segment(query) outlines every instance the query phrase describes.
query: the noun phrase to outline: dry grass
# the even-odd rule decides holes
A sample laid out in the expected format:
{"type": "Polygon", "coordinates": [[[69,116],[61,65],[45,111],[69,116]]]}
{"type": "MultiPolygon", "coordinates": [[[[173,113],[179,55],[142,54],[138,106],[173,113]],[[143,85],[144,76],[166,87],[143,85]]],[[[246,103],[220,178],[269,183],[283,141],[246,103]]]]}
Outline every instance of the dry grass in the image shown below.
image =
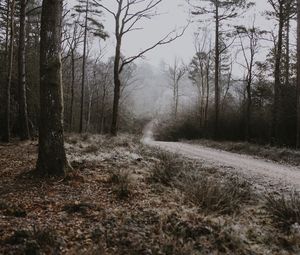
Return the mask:
{"type": "Polygon", "coordinates": [[[274,194],[270,194],[266,196],[266,200],[265,207],[274,224],[279,227],[285,231],[290,231],[292,226],[296,224],[300,225],[300,196],[299,192],[291,191],[288,197],[283,196],[275,196],[274,194]]]}
{"type": "Polygon", "coordinates": [[[153,166],[151,174],[151,179],[166,186],[171,186],[177,188],[183,192],[189,201],[190,201],[201,208],[203,212],[209,213],[230,214],[238,212],[241,205],[250,201],[252,192],[250,183],[247,182],[236,176],[221,176],[213,169],[204,168],[202,165],[194,164],[189,161],[182,158],[175,154],[163,152],[156,152],[156,157],[160,160],[153,166]]]}
{"type": "Polygon", "coordinates": [[[113,184],[114,186],[114,188],[113,189],[117,196],[117,197],[121,199],[128,198],[132,192],[132,188],[133,179],[131,173],[127,170],[121,169],[119,170],[113,171],[110,175],[108,182],[113,184]]]}
{"type": "Polygon", "coordinates": [[[35,165],[36,144],[6,147],[0,150],[2,168],[0,182],[0,216],[4,226],[0,236],[0,254],[94,254],[121,255],[164,254],[174,255],[223,254],[298,254],[300,250],[299,242],[292,240],[289,235],[274,227],[266,217],[266,211],[261,209],[261,203],[243,203],[249,199],[247,184],[223,174],[217,169],[206,169],[199,162],[183,159],[173,154],[165,154],[145,147],[128,137],[120,139],[93,135],[86,137],[73,137],[67,148],[69,158],[73,153],[75,158],[84,159],[72,167],[80,173],[80,178],[73,176],[61,182],[31,179],[22,174],[35,165]],[[13,214],[6,215],[8,208],[24,209],[26,216],[21,218],[13,214]],[[99,145],[99,151],[87,153],[83,151],[91,145],[99,145]],[[157,167],[155,177],[150,184],[149,179],[157,167]],[[141,160],[131,155],[142,155],[141,160]],[[236,202],[229,201],[229,197],[233,197],[236,202]],[[126,199],[120,200],[119,194],[126,199]],[[88,161],[89,155],[94,160],[88,161]],[[224,199],[224,192],[229,195],[224,199]],[[30,157],[26,156],[29,150],[30,157]]]}
{"type": "Polygon", "coordinates": [[[183,161],[179,160],[179,157],[175,154],[160,151],[160,152],[155,153],[155,155],[154,155],[159,161],[155,163],[153,168],[152,170],[151,179],[156,182],[161,183],[164,185],[170,186],[174,181],[177,177],[178,174],[182,171],[183,165],[183,161]]]}
{"type": "Polygon", "coordinates": [[[180,184],[188,199],[194,203],[201,208],[204,212],[208,213],[229,214],[237,213],[242,205],[250,201],[252,192],[251,187],[249,183],[237,177],[226,177],[223,179],[218,178],[214,176],[203,175],[195,174],[191,174],[193,175],[188,175],[182,180],[180,184]]]}

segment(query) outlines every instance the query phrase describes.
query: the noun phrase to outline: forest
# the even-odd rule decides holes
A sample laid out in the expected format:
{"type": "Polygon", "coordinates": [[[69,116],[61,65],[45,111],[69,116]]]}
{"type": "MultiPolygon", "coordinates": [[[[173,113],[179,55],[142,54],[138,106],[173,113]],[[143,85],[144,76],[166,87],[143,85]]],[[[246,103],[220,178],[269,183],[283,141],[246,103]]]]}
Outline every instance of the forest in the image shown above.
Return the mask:
{"type": "Polygon", "coordinates": [[[64,0],[0,0],[0,133],[0,254],[164,254],[168,255],[209,254],[299,254],[300,248],[300,0],[64,0]]]}

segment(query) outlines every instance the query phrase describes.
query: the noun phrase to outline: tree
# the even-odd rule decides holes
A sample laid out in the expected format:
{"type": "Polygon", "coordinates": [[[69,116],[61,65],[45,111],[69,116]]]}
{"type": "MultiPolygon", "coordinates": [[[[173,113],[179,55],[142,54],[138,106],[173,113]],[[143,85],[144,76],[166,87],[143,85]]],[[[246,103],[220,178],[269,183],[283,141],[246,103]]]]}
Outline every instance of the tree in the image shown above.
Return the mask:
{"type": "Polygon", "coordinates": [[[26,85],[25,62],[25,52],[26,46],[25,48],[26,26],[26,0],[20,0],[20,16],[19,37],[18,60],[18,74],[19,96],[19,132],[21,140],[24,140],[29,139],[30,135],[29,136],[28,117],[27,108],[26,85]]]}
{"type": "Polygon", "coordinates": [[[4,130],[3,141],[5,142],[9,142],[10,140],[10,114],[11,106],[10,108],[11,102],[11,88],[12,78],[13,64],[14,50],[15,28],[14,16],[15,12],[15,0],[11,0],[9,8],[8,6],[8,13],[10,10],[9,27],[10,27],[9,34],[10,32],[9,38],[9,42],[7,62],[8,69],[7,74],[7,81],[5,89],[5,111],[4,126],[4,130]]]}
{"type": "Polygon", "coordinates": [[[130,57],[123,57],[121,53],[124,36],[131,32],[135,30],[142,29],[136,26],[141,20],[146,19],[150,19],[156,15],[155,9],[163,0],[115,0],[116,8],[115,10],[106,6],[101,4],[99,0],[96,0],[99,6],[103,8],[106,12],[113,16],[115,25],[115,36],[116,44],[115,48],[114,67],[114,89],[113,112],[111,128],[111,135],[115,136],[117,135],[118,127],[119,103],[121,94],[121,88],[122,84],[121,81],[120,76],[125,66],[131,63],[137,59],[141,57],[146,53],[150,51],[159,46],[163,45],[168,44],[175,40],[179,37],[183,35],[185,28],[181,33],[174,36],[171,36],[175,31],[169,33],[157,42],[151,46],[141,51],[135,55],[130,57]]]}
{"type": "Polygon", "coordinates": [[[298,148],[300,148],[300,0],[297,0],[297,132],[296,138],[297,136],[297,143],[296,141],[297,147],[298,148]]]}
{"type": "Polygon", "coordinates": [[[177,58],[175,58],[173,65],[169,67],[167,72],[169,80],[171,81],[170,85],[172,89],[173,95],[173,111],[175,120],[177,118],[179,102],[179,96],[180,96],[179,92],[180,82],[184,76],[186,72],[186,67],[182,64],[179,63],[177,58]]]}
{"type": "Polygon", "coordinates": [[[273,110],[272,123],[271,138],[271,142],[275,143],[278,139],[279,126],[281,113],[281,97],[282,95],[281,90],[282,85],[281,81],[282,71],[281,69],[283,52],[283,36],[284,26],[290,18],[290,9],[292,4],[295,0],[268,0],[268,2],[274,11],[267,11],[267,15],[275,17],[277,19],[278,25],[277,41],[275,51],[275,55],[274,78],[274,97],[273,110]]]}
{"type": "Polygon", "coordinates": [[[39,136],[39,151],[37,163],[37,169],[40,174],[52,176],[61,176],[65,175],[66,171],[69,166],[66,157],[64,146],[63,117],[62,73],[61,72],[61,45],[62,23],[63,0],[59,0],[55,1],[51,0],[43,0],[42,8],[41,29],[40,56],[40,113],[39,136]]]}
{"type": "Polygon", "coordinates": [[[68,119],[69,130],[72,131],[73,129],[73,120],[74,110],[75,88],[75,78],[76,74],[75,67],[76,62],[79,58],[80,57],[76,57],[76,51],[78,47],[81,42],[81,37],[83,36],[83,32],[82,28],[79,24],[79,16],[76,21],[71,23],[67,23],[67,32],[66,30],[68,52],[66,58],[70,56],[71,66],[71,84],[70,82],[71,90],[71,96],[69,110],[69,121],[68,119]]]}
{"type": "Polygon", "coordinates": [[[195,39],[195,47],[196,53],[192,59],[189,68],[189,78],[196,87],[197,89],[199,100],[200,125],[202,127],[207,128],[208,116],[209,97],[210,91],[210,72],[211,52],[210,45],[209,49],[205,48],[207,45],[206,34],[199,42],[199,36],[197,35],[195,39]]]}
{"type": "Polygon", "coordinates": [[[79,132],[81,133],[83,132],[84,104],[84,98],[86,74],[86,63],[87,55],[86,57],[87,49],[88,32],[92,32],[93,35],[104,39],[108,36],[103,30],[104,28],[102,24],[96,20],[101,16],[101,11],[97,9],[97,5],[89,0],[79,0],[79,5],[75,5],[75,10],[79,13],[84,13],[84,24],[82,25],[84,30],[83,53],[82,66],[81,97],[80,120],[79,132]]]}
{"type": "Polygon", "coordinates": [[[258,52],[259,48],[259,41],[261,37],[266,31],[262,31],[253,24],[252,27],[248,28],[241,26],[236,26],[236,32],[239,37],[241,50],[243,57],[245,63],[241,65],[245,68],[246,72],[245,83],[246,81],[246,93],[247,95],[245,125],[245,141],[249,141],[251,134],[251,126],[252,104],[252,86],[254,75],[255,58],[258,52]]]}
{"type": "Polygon", "coordinates": [[[222,38],[223,33],[222,28],[223,23],[239,16],[238,10],[240,9],[249,8],[254,3],[246,0],[236,0],[232,1],[224,0],[199,0],[207,5],[199,5],[197,0],[197,4],[194,4],[194,0],[188,0],[193,9],[192,14],[197,15],[213,15],[214,19],[215,31],[214,63],[215,79],[215,113],[214,134],[215,138],[218,138],[219,128],[220,102],[220,88],[219,84],[220,80],[221,56],[223,52],[225,52],[228,47],[228,44],[226,44],[222,38]]]}

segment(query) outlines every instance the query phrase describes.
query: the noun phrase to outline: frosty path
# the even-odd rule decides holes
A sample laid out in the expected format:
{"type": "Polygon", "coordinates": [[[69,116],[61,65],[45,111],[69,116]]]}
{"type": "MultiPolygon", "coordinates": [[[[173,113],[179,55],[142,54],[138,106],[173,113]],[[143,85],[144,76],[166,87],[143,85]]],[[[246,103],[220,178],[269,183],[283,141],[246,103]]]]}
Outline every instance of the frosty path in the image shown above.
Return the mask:
{"type": "Polygon", "coordinates": [[[178,142],[159,142],[148,139],[144,139],[144,143],[150,146],[158,147],[164,150],[182,155],[188,158],[194,159],[202,161],[204,165],[218,168],[243,174],[246,178],[250,179],[257,187],[261,187],[269,189],[283,190],[295,188],[300,191],[300,168],[272,162],[259,158],[251,156],[228,152],[199,145],[194,145],[178,142]]]}

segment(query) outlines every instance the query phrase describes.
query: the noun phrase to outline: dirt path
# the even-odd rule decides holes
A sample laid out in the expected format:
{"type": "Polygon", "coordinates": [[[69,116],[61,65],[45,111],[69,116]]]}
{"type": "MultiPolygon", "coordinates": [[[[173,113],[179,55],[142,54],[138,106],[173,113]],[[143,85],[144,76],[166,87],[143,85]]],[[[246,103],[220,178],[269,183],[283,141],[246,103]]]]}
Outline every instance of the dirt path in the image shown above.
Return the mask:
{"type": "Polygon", "coordinates": [[[257,158],[251,156],[238,154],[219,150],[198,145],[194,145],[177,142],[159,142],[149,139],[145,139],[143,143],[169,151],[173,153],[177,153],[186,157],[202,161],[206,166],[217,167],[226,171],[231,171],[243,174],[246,178],[250,179],[257,188],[270,189],[280,191],[290,190],[294,188],[300,191],[300,168],[276,163],[257,158]]]}

